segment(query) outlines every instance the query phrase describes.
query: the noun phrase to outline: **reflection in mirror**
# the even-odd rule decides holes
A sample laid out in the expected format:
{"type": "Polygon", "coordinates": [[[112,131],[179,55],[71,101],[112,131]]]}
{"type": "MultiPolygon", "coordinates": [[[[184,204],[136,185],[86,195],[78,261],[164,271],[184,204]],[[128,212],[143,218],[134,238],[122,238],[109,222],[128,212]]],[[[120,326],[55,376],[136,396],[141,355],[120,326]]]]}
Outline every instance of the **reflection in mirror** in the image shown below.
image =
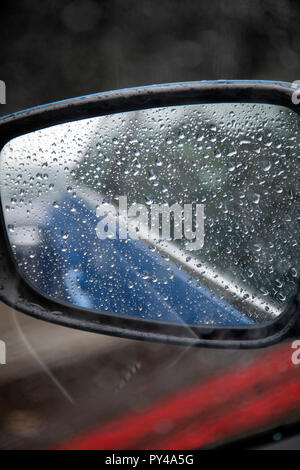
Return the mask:
{"type": "Polygon", "coordinates": [[[1,151],[1,197],[7,231],[13,254],[21,273],[31,285],[53,299],[96,311],[162,321],[199,325],[252,325],[266,323],[281,314],[295,294],[300,264],[299,232],[300,224],[299,200],[300,188],[299,171],[299,117],[286,107],[264,104],[249,104],[218,103],[180,106],[135,111],[61,124],[18,137],[10,141],[1,151]]]}

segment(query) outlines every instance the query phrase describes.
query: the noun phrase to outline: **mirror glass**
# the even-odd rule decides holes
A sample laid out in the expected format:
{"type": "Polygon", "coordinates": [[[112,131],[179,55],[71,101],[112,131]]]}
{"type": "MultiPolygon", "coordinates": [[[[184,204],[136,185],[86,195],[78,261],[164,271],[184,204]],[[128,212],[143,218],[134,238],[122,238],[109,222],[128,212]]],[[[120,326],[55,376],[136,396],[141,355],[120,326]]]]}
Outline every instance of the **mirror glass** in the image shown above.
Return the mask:
{"type": "Polygon", "coordinates": [[[299,229],[300,225],[299,197],[300,193],[299,116],[288,108],[275,105],[248,103],[217,103],[168,107],[134,111],[65,123],[20,136],[10,141],[1,151],[0,170],[2,208],[13,255],[21,273],[31,285],[52,299],[95,311],[174,323],[226,326],[263,324],[277,317],[285,310],[296,291],[300,265],[299,229]]]}

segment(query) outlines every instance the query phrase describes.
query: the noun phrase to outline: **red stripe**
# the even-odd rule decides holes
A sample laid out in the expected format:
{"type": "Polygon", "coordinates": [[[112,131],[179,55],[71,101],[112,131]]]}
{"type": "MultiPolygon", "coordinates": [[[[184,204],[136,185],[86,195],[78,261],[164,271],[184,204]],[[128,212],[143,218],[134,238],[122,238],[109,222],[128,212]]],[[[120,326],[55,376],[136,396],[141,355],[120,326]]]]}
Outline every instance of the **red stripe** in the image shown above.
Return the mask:
{"type": "Polygon", "coordinates": [[[131,413],[101,426],[97,429],[56,447],[62,449],[122,449],[153,448],[160,449],[195,448],[259,426],[299,406],[300,384],[294,384],[292,380],[299,379],[300,369],[291,364],[291,348],[289,344],[281,346],[274,351],[262,354],[251,363],[239,365],[224,373],[188,388],[181,390],[177,393],[162,400],[141,413],[131,413]],[[160,434],[158,428],[158,423],[167,421],[171,428],[167,437],[160,434]]]}
{"type": "Polygon", "coordinates": [[[296,384],[280,385],[268,395],[261,398],[262,399],[254,398],[241,406],[235,405],[235,410],[231,405],[222,416],[213,416],[203,421],[201,418],[195,419],[188,428],[164,440],[154,440],[150,445],[143,447],[146,449],[168,449],[177,450],[192,449],[205,446],[232,436],[240,434],[250,429],[260,426],[267,425],[270,421],[280,417],[285,412],[290,411],[300,405],[300,382],[296,384]]]}

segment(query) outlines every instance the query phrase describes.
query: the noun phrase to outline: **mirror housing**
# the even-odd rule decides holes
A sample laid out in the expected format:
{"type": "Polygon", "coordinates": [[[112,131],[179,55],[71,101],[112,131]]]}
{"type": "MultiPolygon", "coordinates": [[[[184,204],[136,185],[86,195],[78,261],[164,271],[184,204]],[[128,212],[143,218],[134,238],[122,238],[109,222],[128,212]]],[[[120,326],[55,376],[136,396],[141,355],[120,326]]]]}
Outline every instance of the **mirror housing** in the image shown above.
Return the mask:
{"type": "MultiPolygon", "coordinates": [[[[178,324],[102,312],[95,312],[90,309],[84,308],[58,301],[40,292],[25,279],[12,255],[3,212],[1,209],[0,254],[2,269],[0,276],[0,299],[23,312],[45,320],[72,327],[130,338],[168,342],[178,344],[234,348],[253,348],[265,346],[278,341],[289,334],[296,322],[299,309],[299,291],[279,317],[261,325],[226,326],[178,324]]],[[[293,102],[292,97],[295,90],[291,84],[269,82],[219,81],[161,85],[96,94],[42,106],[0,119],[0,145],[1,149],[11,140],[19,136],[55,125],[95,117],[141,110],[164,107],[214,103],[263,103],[287,107],[299,115],[298,107],[293,102]]]]}

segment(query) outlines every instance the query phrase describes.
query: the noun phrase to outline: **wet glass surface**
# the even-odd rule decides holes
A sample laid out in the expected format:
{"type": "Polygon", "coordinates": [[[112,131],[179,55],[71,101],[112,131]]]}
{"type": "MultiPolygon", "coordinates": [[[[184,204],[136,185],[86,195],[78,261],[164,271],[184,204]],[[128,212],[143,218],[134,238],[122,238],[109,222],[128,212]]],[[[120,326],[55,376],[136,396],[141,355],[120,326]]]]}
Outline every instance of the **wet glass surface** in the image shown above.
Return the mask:
{"type": "Polygon", "coordinates": [[[130,112],[58,125],[13,139],[1,152],[1,196],[8,236],[20,271],[32,285],[54,299],[95,310],[159,320],[191,324],[232,325],[263,323],[280,315],[295,293],[300,264],[299,233],[300,218],[299,205],[299,117],[287,108],[264,104],[233,104],[229,103],[182,106],[130,112]]]}

